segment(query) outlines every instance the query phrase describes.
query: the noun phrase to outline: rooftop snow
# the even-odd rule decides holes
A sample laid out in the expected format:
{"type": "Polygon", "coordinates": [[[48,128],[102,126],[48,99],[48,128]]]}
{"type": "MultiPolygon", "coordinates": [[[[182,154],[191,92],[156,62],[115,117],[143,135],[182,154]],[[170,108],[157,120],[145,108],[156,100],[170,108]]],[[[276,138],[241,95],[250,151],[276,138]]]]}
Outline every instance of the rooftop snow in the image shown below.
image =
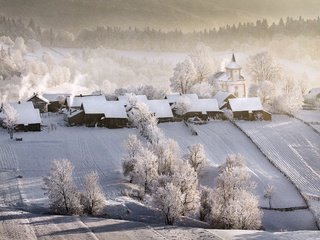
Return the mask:
{"type": "Polygon", "coordinates": [[[260,98],[256,97],[254,98],[239,98],[229,99],[229,103],[232,111],[254,111],[263,110],[262,104],[261,103],[260,98]]]}
{"type": "Polygon", "coordinates": [[[49,103],[49,100],[42,96],[38,94],[34,94],[29,98],[26,100],[29,101],[34,97],[36,97],[47,103],[49,103]]]}
{"type": "Polygon", "coordinates": [[[67,98],[65,97],[70,97],[70,94],[60,93],[62,94],[53,94],[45,93],[47,94],[43,94],[43,97],[49,101],[50,102],[60,101],[59,100],[60,97],[67,98]]]}
{"type": "Polygon", "coordinates": [[[106,118],[127,118],[127,116],[123,103],[120,101],[107,101],[104,97],[103,99],[99,99],[99,101],[84,101],[83,106],[85,114],[104,114],[106,118]]]}
{"type": "Polygon", "coordinates": [[[69,107],[80,107],[82,103],[92,102],[94,103],[106,101],[105,96],[101,95],[89,95],[85,96],[86,95],[82,96],[74,96],[76,97],[68,96],[67,99],[67,103],[69,107]]]}
{"type": "Polygon", "coordinates": [[[32,102],[22,102],[20,103],[10,103],[10,104],[16,111],[18,115],[17,118],[17,123],[18,125],[22,124],[24,125],[35,124],[39,124],[41,123],[41,119],[39,109],[35,109],[32,102]]]}
{"type": "Polygon", "coordinates": [[[148,100],[146,103],[149,108],[150,112],[155,113],[155,116],[158,118],[168,118],[173,117],[172,111],[170,105],[169,106],[169,101],[165,99],[160,99],[162,100],[148,100]]]}
{"type": "Polygon", "coordinates": [[[191,108],[187,111],[190,112],[219,112],[220,110],[218,103],[216,99],[198,99],[197,101],[191,102],[191,108]]]}
{"type": "Polygon", "coordinates": [[[178,102],[176,101],[180,98],[184,98],[184,97],[189,99],[191,103],[192,102],[198,100],[198,95],[196,94],[185,94],[173,93],[175,94],[170,94],[166,96],[166,99],[170,102],[168,103],[173,103],[178,102]]]}
{"type": "Polygon", "coordinates": [[[214,99],[216,99],[220,108],[225,104],[226,100],[230,95],[233,96],[235,96],[231,93],[226,92],[222,91],[219,91],[215,94],[214,99]]]}
{"type": "Polygon", "coordinates": [[[241,67],[238,63],[234,62],[231,62],[225,66],[227,67],[225,68],[230,69],[241,69],[241,67]]]}
{"type": "Polygon", "coordinates": [[[148,100],[146,96],[147,95],[137,95],[131,94],[133,95],[129,94],[125,94],[125,95],[118,96],[118,100],[121,102],[122,102],[123,105],[128,105],[129,103],[129,97],[131,96],[136,97],[137,101],[140,102],[147,102],[148,100]]]}

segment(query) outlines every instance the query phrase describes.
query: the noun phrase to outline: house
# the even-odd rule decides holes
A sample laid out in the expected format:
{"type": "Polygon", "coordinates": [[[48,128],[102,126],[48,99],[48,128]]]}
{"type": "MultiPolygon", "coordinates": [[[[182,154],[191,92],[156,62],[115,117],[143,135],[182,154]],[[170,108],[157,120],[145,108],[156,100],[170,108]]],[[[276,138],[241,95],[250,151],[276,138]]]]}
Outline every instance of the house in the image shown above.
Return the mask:
{"type": "Polygon", "coordinates": [[[198,100],[191,102],[191,104],[184,116],[184,118],[188,119],[189,118],[196,117],[202,120],[215,119],[222,119],[223,117],[223,113],[220,109],[218,105],[218,103],[216,99],[198,99],[198,100]]]}
{"type": "Polygon", "coordinates": [[[44,98],[44,97],[37,93],[34,93],[33,96],[26,100],[29,102],[32,102],[34,107],[34,108],[39,109],[41,113],[47,112],[48,110],[48,106],[49,102],[48,99],[44,98]]]}
{"type": "MultiPolygon", "coordinates": [[[[16,110],[17,114],[17,118],[16,125],[15,129],[18,131],[41,131],[41,120],[40,113],[39,109],[35,109],[33,103],[31,102],[20,102],[16,103],[10,103],[11,106],[16,110]]],[[[4,118],[4,113],[3,110],[0,114],[0,118],[4,118]]]]}
{"type": "Polygon", "coordinates": [[[209,78],[209,82],[213,85],[217,85],[220,90],[231,93],[236,97],[246,97],[247,95],[247,90],[246,81],[242,75],[241,74],[241,67],[236,61],[235,56],[233,53],[231,60],[232,61],[225,65],[225,71],[221,71],[217,72],[211,76],[209,78]]]}
{"type": "Polygon", "coordinates": [[[135,99],[137,100],[135,101],[142,102],[146,103],[148,100],[146,96],[147,95],[142,95],[128,94],[124,94],[126,95],[117,96],[118,101],[122,102],[122,103],[126,108],[129,104],[129,101],[131,97],[135,99]]]}
{"type": "Polygon", "coordinates": [[[100,95],[99,96],[81,97],[77,98],[75,103],[71,106],[75,106],[82,100],[83,100],[79,109],[75,108],[71,108],[68,110],[66,118],[70,126],[76,125],[80,125],[84,124],[89,127],[99,126],[103,127],[112,128],[117,128],[126,127],[128,122],[128,118],[123,103],[119,101],[107,101],[104,96],[100,95]]]}
{"type": "Polygon", "coordinates": [[[66,104],[68,109],[72,108],[73,109],[80,109],[82,104],[85,102],[89,102],[93,101],[94,102],[98,102],[106,100],[104,95],[85,95],[79,94],[81,95],[73,96],[67,96],[66,99],[66,104]]]}
{"type": "Polygon", "coordinates": [[[49,101],[48,106],[48,112],[57,112],[64,106],[66,102],[66,98],[71,96],[69,95],[71,94],[50,94],[46,93],[48,94],[43,94],[43,98],[47,99],[49,101]]]}
{"type": "Polygon", "coordinates": [[[150,112],[155,115],[155,116],[158,120],[158,122],[168,122],[173,121],[173,115],[172,110],[170,106],[169,101],[165,99],[160,99],[162,100],[149,100],[146,102],[145,102],[149,108],[150,112]]]}
{"type": "Polygon", "coordinates": [[[235,96],[231,93],[226,92],[222,91],[218,91],[213,98],[217,100],[220,110],[221,109],[225,108],[229,99],[235,98],[235,96]]]}
{"type": "Polygon", "coordinates": [[[270,120],[272,119],[272,115],[268,112],[264,110],[259,97],[254,97],[252,98],[239,98],[229,99],[227,105],[227,109],[231,110],[233,114],[233,118],[235,119],[242,120],[270,120]]]}
{"type": "Polygon", "coordinates": [[[169,94],[165,96],[165,99],[167,99],[171,107],[173,105],[177,102],[178,99],[183,98],[188,98],[190,101],[191,102],[198,100],[198,95],[196,94],[188,94],[172,93],[174,94],[169,94]]]}

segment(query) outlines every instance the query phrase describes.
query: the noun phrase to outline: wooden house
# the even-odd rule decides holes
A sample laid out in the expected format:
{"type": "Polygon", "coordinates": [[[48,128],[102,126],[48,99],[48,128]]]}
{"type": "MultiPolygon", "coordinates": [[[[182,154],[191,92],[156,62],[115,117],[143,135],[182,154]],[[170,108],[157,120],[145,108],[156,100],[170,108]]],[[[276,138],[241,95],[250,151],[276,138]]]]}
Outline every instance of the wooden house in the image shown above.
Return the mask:
{"type": "Polygon", "coordinates": [[[173,121],[173,115],[172,110],[170,106],[169,101],[165,99],[160,99],[162,100],[148,100],[146,103],[149,108],[150,112],[155,115],[155,116],[158,120],[159,123],[164,122],[168,122],[173,121]]]}
{"type": "Polygon", "coordinates": [[[189,103],[191,103],[191,104],[189,108],[185,114],[184,117],[186,119],[195,117],[205,121],[205,120],[214,119],[222,119],[223,117],[223,113],[220,109],[218,105],[218,103],[216,99],[199,99],[197,100],[189,103]]]}
{"type": "Polygon", "coordinates": [[[235,119],[242,120],[272,120],[272,114],[264,110],[260,100],[260,98],[256,97],[252,98],[239,98],[229,99],[228,103],[227,104],[227,108],[231,110],[233,114],[233,118],[235,119]]]}
{"type": "Polygon", "coordinates": [[[226,108],[227,103],[229,99],[231,99],[235,98],[235,95],[234,94],[222,91],[218,91],[213,98],[217,100],[218,104],[220,109],[222,109],[226,108]]]}
{"type": "MultiPolygon", "coordinates": [[[[10,105],[14,108],[17,113],[17,119],[16,123],[15,130],[20,131],[41,131],[41,120],[40,113],[39,109],[35,109],[32,102],[19,102],[17,103],[10,103],[10,105]]],[[[3,110],[0,114],[0,118],[4,118],[4,112],[3,110]]]]}
{"type": "Polygon", "coordinates": [[[43,97],[48,100],[48,112],[58,112],[65,104],[67,96],[68,97],[70,97],[70,94],[43,94],[43,97]]]}
{"type": "Polygon", "coordinates": [[[48,107],[49,101],[45,98],[39,94],[38,93],[34,93],[33,96],[26,100],[29,102],[32,102],[34,107],[34,108],[39,109],[40,113],[43,113],[48,111],[48,107]]]}

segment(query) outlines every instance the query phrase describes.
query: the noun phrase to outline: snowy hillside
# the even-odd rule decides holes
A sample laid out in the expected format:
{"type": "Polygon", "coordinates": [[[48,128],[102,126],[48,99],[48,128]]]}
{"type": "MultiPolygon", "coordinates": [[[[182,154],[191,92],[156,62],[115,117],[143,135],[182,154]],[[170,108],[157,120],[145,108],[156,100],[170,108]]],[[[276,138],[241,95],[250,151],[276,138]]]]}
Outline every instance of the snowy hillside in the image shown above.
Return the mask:
{"type": "Polygon", "coordinates": [[[320,216],[320,165],[319,161],[320,157],[320,135],[313,130],[312,128],[297,120],[284,116],[274,116],[272,122],[250,122],[238,121],[237,125],[243,129],[261,149],[273,163],[277,167],[288,176],[291,181],[296,185],[307,200],[311,208],[316,213],[319,222],[320,216]]]}
{"type": "MultiPolygon", "coordinates": [[[[50,131],[47,127],[41,132],[24,132],[16,133],[16,137],[23,137],[23,142],[10,141],[5,130],[0,130],[0,160],[2,187],[0,202],[3,205],[17,206],[34,211],[46,212],[47,201],[44,195],[42,178],[47,175],[52,161],[58,158],[67,158],[75,165],[74,177],[78,186],[82,188],[84,175],[93,170],[98,172],[103,189],[109,199],[110,214],[114,216],[112,208],[122,211],[130,209],[131,214],[117,215],[127,219],[148,222],[159,222],[159,216],[139,203],[121,197],[121,191],[127,184],[122,175],[121,164],[121,158],[123,154],[123,142],[131,132],[137,134],[136,129],[115,129],[76,127],[65,127],[60,116],[43,117],[44,124],[58,124],[57,131],[50,131]],[[19,174],[23,178],[16,178],[19,174]]],[[[167,123],[159,125],[164,131],[167,136],[176,139],[185,153],[187,146],[197,143],[202,143],[208,156],[210,163],[201,179],[202,184],[214,187],[214,178],[217,172],[217,168],[225,159],[228,154],[234,153],[243,155],[257,185],[256,191],[261,207],[268,207],[267,200],[263,197],[264,191],[268,184],[276,187],[272,203],[273,208],[296,208],[301,209],[287,212],[264,210],[263,226],[267,229],[272,230],[286,229],[290,230],[307,229],[316,229],[314,218],[301,196],[292,184],[264,157],[256,146],[238,129],[227,121],[215,121],[205,125],[195,126],[198,136],[193,136],[190,130],[182,123],[167,123]]],[[[307,158],[319,153],[316,148],[311,154],[303,152],[307,158]]],[[[287,153],[282,149],[276,151],[279,155],[287,153]]],[[[318,169],[320,165],[314,161],[312,167],[318,169]]],[[[317,137],[309,140],[317,142],[317,137]]],[[[257,123],[247,122],[253,126],[257,123]]],[[[305,129],[303,125],[298,127],[305,129]]],[[[272,128],[271,132],[276,133],[272,128]]]]}

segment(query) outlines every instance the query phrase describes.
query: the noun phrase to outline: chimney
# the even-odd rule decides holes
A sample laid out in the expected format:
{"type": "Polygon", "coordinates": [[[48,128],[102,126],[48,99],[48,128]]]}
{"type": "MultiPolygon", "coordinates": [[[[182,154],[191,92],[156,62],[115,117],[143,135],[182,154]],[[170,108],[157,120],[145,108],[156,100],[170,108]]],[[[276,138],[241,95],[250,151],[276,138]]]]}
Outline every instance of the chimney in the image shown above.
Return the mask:
{"type": "Polygon", "coordinates": [[[18,101],[18,104],[21,104],[21,101],[18,101]]]}

